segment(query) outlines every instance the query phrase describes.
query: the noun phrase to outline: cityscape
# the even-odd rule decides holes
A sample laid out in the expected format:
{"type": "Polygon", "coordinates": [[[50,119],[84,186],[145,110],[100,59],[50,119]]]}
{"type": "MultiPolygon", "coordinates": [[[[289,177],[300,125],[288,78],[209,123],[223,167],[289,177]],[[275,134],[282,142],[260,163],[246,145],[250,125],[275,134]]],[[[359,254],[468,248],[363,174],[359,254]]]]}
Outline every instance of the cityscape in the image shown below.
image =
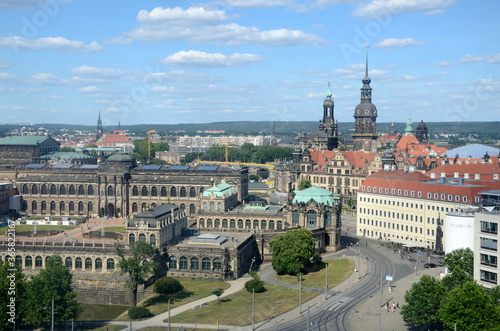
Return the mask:
{"type": "Polygon", "coordinates": [[[0,330],[302,330],[496,330],[500,324],[499,254],[500,184],[499,81],[495,79],[500,61],[495,2],[384,0],[337,1],[319,0],[220,0],[193,2],[149,0],[138,3],[56,0],[0,0],[0,113],[0,265],[0,330]]]}

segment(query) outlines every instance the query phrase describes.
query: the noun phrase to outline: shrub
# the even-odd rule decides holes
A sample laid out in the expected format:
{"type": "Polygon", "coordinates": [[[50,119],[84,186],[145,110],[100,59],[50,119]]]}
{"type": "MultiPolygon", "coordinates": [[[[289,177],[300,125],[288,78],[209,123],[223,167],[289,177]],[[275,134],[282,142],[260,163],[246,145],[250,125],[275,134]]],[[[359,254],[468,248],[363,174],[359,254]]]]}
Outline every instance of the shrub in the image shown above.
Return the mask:
{"type": "Polygon", "coordinates": [[[150,310],[148,308],[144,307],[133,307],[128,310],[128,314],[129,318],[134,319],[139,319],[149,317],[151,314],[150,310]]]}
{"type": "Polygon", "coordinates": [[[155,281],[154,286],[154,291],[157,293],[167,295],[175,293],[180,291],[184,288],[183,287],[178,280],[170,277],[164,277],[159,278],[155,281]]]}
{"type": "Polygon", "coordinates": [[[245,284],[245,289],[246,287],[247,291],[252,292],[253,289],[255,293],[260,293],[266,291],[266,290],[262,281],[255,279],[251,279],[253,280],[247,281],[245,284]]]}
{"type": "Polygon", "coordinates": [[[300,281],[301,277],[302,275],[303,277],[303,273],[302,272],[298,272],[300,273],[297,273],[296,277],[297,275],[297,281],[300,281]]]}

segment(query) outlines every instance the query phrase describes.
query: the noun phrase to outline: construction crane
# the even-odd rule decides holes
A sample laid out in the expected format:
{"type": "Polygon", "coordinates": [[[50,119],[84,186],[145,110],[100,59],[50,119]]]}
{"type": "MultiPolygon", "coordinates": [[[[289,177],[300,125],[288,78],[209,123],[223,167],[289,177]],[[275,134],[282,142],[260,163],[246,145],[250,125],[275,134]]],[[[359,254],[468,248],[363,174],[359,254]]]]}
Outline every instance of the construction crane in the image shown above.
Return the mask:
{"type": "Polygon", "coordinates": [[[148,159],[150,156],[150,144],[151,146],[150,139],[150,134],[156,132],[156,130],[152,130],[147,132],[148,138],[148,159]]]}
{"type": "Polygon", "coordinates": [[[225,146],[225,162],[227,166],[228,164],[228,145],[230,142],[230,140],[226,138],[227,139],[219,139],[219,142],[225,146]]]}

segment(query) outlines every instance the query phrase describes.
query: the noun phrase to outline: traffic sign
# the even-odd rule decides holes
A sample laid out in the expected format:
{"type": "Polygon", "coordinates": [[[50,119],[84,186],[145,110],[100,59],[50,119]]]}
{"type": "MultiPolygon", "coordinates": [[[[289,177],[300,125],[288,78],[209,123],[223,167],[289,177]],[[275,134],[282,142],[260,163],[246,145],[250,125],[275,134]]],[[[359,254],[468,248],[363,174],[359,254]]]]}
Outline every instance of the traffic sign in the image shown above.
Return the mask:
{"type": "Polygon", "coordinates": [[[386,275],[386,280],[389,281],[393,281],[393,279],[392,275],[386,275]]]}

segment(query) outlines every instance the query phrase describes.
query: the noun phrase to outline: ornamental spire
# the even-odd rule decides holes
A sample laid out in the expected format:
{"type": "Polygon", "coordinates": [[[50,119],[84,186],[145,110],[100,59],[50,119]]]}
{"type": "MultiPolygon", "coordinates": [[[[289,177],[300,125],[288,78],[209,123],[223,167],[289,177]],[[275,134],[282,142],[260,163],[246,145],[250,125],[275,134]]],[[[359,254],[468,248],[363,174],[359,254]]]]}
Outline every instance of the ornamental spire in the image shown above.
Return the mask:
{"type": "Polygon", "coordinates": [[[362,82],[366,85],[370,84],[371,80],[368,75],[368,52],[369,46],[366,46],[366,58],[365,73],[365,77],[364,77],[362,82]]]}
{"type": "Polygon", "coordinates": [[[332,93],[330,87],[330,81],[328,81],[328,88],[326,93],[326,97],[329,98],[333,97],[332,96],[332,93]]]}

